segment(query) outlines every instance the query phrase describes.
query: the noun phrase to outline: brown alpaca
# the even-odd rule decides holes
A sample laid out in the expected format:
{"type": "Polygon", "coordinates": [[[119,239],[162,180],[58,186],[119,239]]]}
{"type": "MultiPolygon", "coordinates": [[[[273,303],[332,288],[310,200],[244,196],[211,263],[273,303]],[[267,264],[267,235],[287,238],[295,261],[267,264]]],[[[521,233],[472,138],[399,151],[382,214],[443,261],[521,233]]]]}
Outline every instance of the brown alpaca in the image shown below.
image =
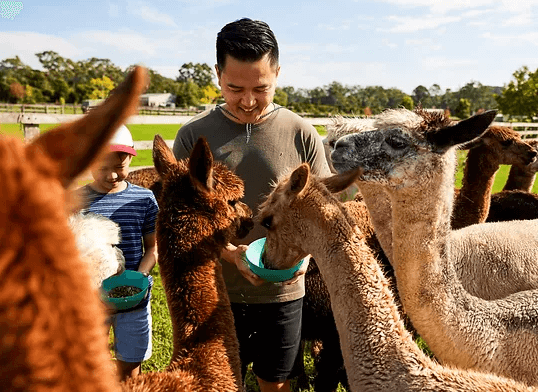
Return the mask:
{"type": "Polygon", "coordinates": [[[444,367],[431,360],[416,346],[401,319],[388,282],[355,219],[331,193],[340,191],[354,181],[355,172],[320,180],[313,177],[307,164],[302,164],[289,177],[282,179],[260,208],[257,218],[268,228],[267,239],[266,263],[275,268],[288,268],[309,253],[317,260],[328,288],[339,334],[351,391],[392,391],[396,392],[419,391],[436,391],[457,392],[480,391],[530,391],[537,390],[511,380],[487,374],[444,367]]]}
{"type": "Polygon", "coordinates": [[[27,145],[17,140],[4,137],[0,138],[0,175],[2,182],[0,190],[0,268],[2,279],[0,290],[0,389],[12,391],[118,391],[119,387],[108,349],[104,307],[90,281],[90,275],[78,254],[74,236],[68,225],[67,217],[75,208],[74,201],[66,189],[78,175],[89,167],[120,125],[136,111],[140,94],[147,84],[146,70],[138,67],[105,103],[74,123],[64,124],[44,134],[27,145]]]}
{"type": "MultiPolygon", "coordinates": [[[[387,113],[389,126],[374,131],[348,135],[338,140],[332,155],[334,167],[341,172],[352,171],[360,167],[364,171],[359,180],[380,185],[390,197],[392,209],[392,254],[399,294],[406,312],[417,331],[437,357],[444,364],[494,373],[530,384],[538,385],[538,370],[535,365],[538,358],[538,290],[520,291],[505,298],[488,301],[471,295],[466,291],[457,275],[454,263],[461,254],[454,251],[451,233],[461,233],[472,227],[482,230],[484,234],[481,244],[487,245],[486,234],[498,227],[504,227],[503,236],[510,237],[514,230],[506,222],[481,224],[454,231],[450,227],[452,208],[455,161],[455,147],[479,136],[493,120],[495,113],[490,111],[455,124],[446,124],[445,119],[434,114],[399,109],[387,113]],[[399,117],[404,127],[395,127],[393,120],[399,117]]],[[[536,230],[538,221],[526,221],[524,225],[530,233],[536,230]]],[[[502,250],[503,238],[499,236],[488,244],[502,250]]],[[[478,257],[475,267],[487,261],[478,257]]],[[[499,270],[496,275],[504,276],[505,271],[499,270]]],[[[466,252],[475,252],[471,246],[466,252]]]]}
{"type": "Polygon", "coordinates": [[[454,209],[452,219],[452,229],[458,229],[472,224],[485,222],[490,209],[491,192],[496,174],[501,164],[523,166],[530,164],[536,156],[536,150],[521,139],[519,133],[508,127],[498,126],[490,126],[483,135],[470,143],[466,161],[461,189],[457,190],[454,202],[454,209]]]}
{"type": "Polygon", "coordinates": [[[189,159],[177,161],[172,152],[160,136],[156,135],[154,140],[153,157],[156,169],[162,180],[162,191],[159,201],[160,208],[156,223],[159,254],[158,262],[173,326],[173,354],[168,368],[160,373],[148,373],[126,381],[124,391],[170,391],[219,392],[242,391],[242,378],[238,344],[233,317],[219,261],[222,250],[234,237],[243,238],[253,226],[250,208],[240,201],[243,196],[244,188],[242,180],[234,174],[222,163],[213,161],[213,157],[206,141],[202,138],[196,143],[189,159]]]}
{"type": "Polygon", "coordinates": [[[131,171],[126,178],[126,182],[127,181],[131,183],[151,190],[154,194],[156,200],[159,200],[160,194],[162,191],[162,183],[160,179],[159,175],[154,167],[150,167],[148,168],[144,168],[131,171]]]}
{"type": "MultiPolygon", "coordinates": [[[[490,209],[488,217],[486,221],[493,222],[512,220],[525,220],[538,218],[538,195],[531,193],[538,169],[538,159],[526,166],[520,166],[512,165],[507,181],[502,191],[492,195],[490,209]]],[[[538,141],[535,140],[527,142],[536,149],[538,145],[538,141]]]]}

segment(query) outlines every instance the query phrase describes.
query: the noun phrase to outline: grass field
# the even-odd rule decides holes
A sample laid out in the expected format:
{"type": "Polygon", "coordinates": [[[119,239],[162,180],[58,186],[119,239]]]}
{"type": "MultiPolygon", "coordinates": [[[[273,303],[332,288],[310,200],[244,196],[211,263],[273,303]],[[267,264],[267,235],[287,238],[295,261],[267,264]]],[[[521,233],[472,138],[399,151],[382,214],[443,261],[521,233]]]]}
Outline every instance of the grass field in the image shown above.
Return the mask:
{"type": "MultiPolygon", "coordinates": [[[[153,354],[151,358],[143,363],[143,372],[163,370],[168,364],[172,353],[172,328],[166,300],[159,273],[158,265],[152,272],[155,282],[153,289],[151,302],[153,321],[153,354]]],[[[174,138],[181,125],[156,125],[135,124],[127,126],[132,132],[134,140],[152,140],[154,135],[158,133],[167,141],[174,138]]],[[[130,166],[148,166],[153,164],[151,150],[140,150],[130,166]]],[[[509,170],[509,166],[501,166],[496,176],[492,192],[499,192],[505,184],[509,170]]],[[[22,138],[23,132],[19,124],[0,124],[0,134],[7,134],[22,138]]],[[[463,174],[462,168],[467,154],[462,150],[458,155],[458,169],[455,180],[456,187],[460,187],[463,174]]],[[[247,377],[247,392],[259,392],[253,373],[249,370],[247,377]]],[[[306,353],[305,358],[305,365],[308,376],[313,377],[313,359],[306,353]]],[[[58,124],[45,124],[40,127],[42,133],[58,124]]],[[[313,387],[306,389],[298,389],[292,384],[293,390],[299,392],[314,392],[313,387]]],[[[325,136],[326,132],[323,126],[317,127],[319,134],[325,136]]],[[[533,192],[538,193],[538,183],[533,186],[533,192]]],[[[424,349],[428,348],[419,340],[419,345],[424,349]]],[[[341,387],[338,391],[345,391],[341,387]]]]}

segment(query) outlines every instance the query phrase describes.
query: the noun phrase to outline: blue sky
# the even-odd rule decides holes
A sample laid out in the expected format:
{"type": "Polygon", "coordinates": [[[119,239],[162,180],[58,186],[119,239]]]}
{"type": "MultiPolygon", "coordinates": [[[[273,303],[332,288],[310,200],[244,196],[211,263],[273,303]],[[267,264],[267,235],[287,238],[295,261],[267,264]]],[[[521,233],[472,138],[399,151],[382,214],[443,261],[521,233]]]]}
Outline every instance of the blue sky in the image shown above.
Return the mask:
{"type": "Polygon", "coordinates": [[[273,30],[279,42],[281,70],[279,85],[300,88],[321,87],[335,81],[348,85],[395,87],[409,94],[419,85],[429,88],[434,84],[455,90],[474,80],[486,85],[504,86],[511,80],[513,72],[525,65],[534,71],[538,66],[538,0],[329,0],[325,1],[187,0],[135,0],[37,1],[0,1],[0,60],[18,55],[30,67],[41,69],[35,53],[51,49],[67,59],[82,60],[93,57],[106,58],[123,68],[135,63],[140,63],[166,76],[175,78],[181,65],[186,62],[215,63],[215,38],[220,28],[229,22],[244,17],[265,20],[273,30]],[[5,5],[18,7],[14,14],[7,14],[5,5]]]}

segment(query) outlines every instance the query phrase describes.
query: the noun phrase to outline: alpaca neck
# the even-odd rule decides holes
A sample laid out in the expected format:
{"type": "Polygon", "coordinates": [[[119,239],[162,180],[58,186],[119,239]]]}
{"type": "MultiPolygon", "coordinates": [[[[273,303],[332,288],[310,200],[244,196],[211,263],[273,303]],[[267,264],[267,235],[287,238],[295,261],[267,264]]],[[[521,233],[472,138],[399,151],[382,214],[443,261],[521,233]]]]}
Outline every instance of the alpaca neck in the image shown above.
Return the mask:
{"type": "Polygon", "coordinates": [[[392,249],[392,211],[390,198],[383,187],[374,183],[360,182],[359,187],[361,194],[368,209],[377,238],[386,256],[392,265],[393,264],[392,249]]]}
{"type": "MultiPolygon", "coordinates": [[[[363,387],[366,380],[388,370],[396,360],[400,366],[394,366],[402,373],[408,373],[410,368],[418,361],[426,361],[425,357],[412,341],[401,320],[388,282],[382,273],[377,261],[365,243],[363,234],[348,224],[342,216],[338,219],[331,215],[331,220],[320,218],[315,221],[324,223],[315,227],[320,231],[309,235],[304,245],[315,259],[322,274],[330,295],[332,308],[340,339],[342,350],[350,384],[356,388],[363,387]],[[341,233],[336,237],[326,233],[341,233]]],[[[397,377],[397,373],[390,376],[397,377]]]]}
{"type": "Polygon", "coordinates": [[[491,191],[495,178],[495,174],[499,168],[499,164],[492,156],[485,147],[477,147],[469,150],[467,157],[461,189],[455,201],[452,222],[452,226],[455,230],[472,224],[485,222],[489,212],[490,205],[491,191]]]}
{"type": "Polygon", "coordinates": [[[526,170],[515,165],[512,165],[509,174],[507,181],[504,187],[503,186],[503,191],[514,190],[519,190],[527,192],[531,192],[533,186],[536,178],[536,173],[532,171],[526,170]]]}

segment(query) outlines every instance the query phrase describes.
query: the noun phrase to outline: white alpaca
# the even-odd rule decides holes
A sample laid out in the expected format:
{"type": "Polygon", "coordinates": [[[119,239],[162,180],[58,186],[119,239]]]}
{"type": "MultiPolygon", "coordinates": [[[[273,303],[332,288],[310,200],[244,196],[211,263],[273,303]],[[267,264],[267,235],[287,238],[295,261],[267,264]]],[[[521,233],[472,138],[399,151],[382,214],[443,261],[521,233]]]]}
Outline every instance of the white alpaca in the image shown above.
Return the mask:
{"type": "Polygon", "coordinates": [[[493,375],[444,367],[431,360],[416,346],[401,319],[387,280],[383,275],[378,262],[365,241],[365,235],[360,228],[360,224],[329,191],[339,192],[354,180],[353,176],[341,175],[319,181],[311,175],[308,165],[302,164],[289,177],[282,179],[261,207],[257,218],[268,229],[265,263],[275,268],[289,268],[308,253],[316,259],[329,291],[351,391],[436,391],[457,392],[480,391],[531,391],[536,389],[493,375]]]}
{"type": "MultiPolygon", "coordinates": [[[[453,262],[456,273],[464,288],[473,295],[486,299],[502,298],[519,291],[538,288],[538,220],[521,223],[503,223],[496,226],[469,226],[449,234],[452,247],[453,262]]],[[[327,141],[333,146],[339,137],[353,133],[395,128],[413,129],[419,126],[423,120],[421,116],[406,110],[389,110],[372,119],[345,119],[338,116],[328,128],[327,141]]],[[[391,262],[395,263],[392,256],[392,226],[391,203],[382,185],[378,183],[358,181],[359,188],[370,213],[377,237],[385,253],[391,262]]],[[[448,119],[442,118],[444,125],[455,124],[448,119]]]]}
{"type": "MultiPolygon", "coordinates": [[[[387,112],[389,126],[373,131],[345,136],[337,141],[332,156],[334,167],[341,172],[362,168],[364,172],[360,179],[383,187],[390,198],[392,209],[392,255],[400,297],[405,310],[417,331],[435,354],[443,363],[465,368],[491,372],[531,384],[538,384],[538,369],[535,365],[538,358],[538,290],[515,293],[503,299],[488,301],[470,295],[463,287],[456,274],[454,263],[455,255],[450,226],[453,198],[453,179],[456,162],[454,147],[481,135],[495,116],[491,111],[453,125],[447,125],[444,118],[421,111],[414,113],[402,109],[387,112]],[[399,123],[407,126],[393,126],[399,117],[399,123]]],[[[495,224],[472,225],[490,233],[495,224]]],[[[529,231],[537,226],[529,224],[529,231]]]]}
{"type": "Polygon", "coordinates": [[[120,228],[118,224],[107,218],[101,215],[91,213],[85,214],[77,213],[69,217],[69,225],[75,236],[76,243],[81,259],[87,264],[93,286],[98,289],[101,285],[102,281],[109,277],[122,272],[124,270],[125,262],[122,251],[117,246],[120,241],[120,228]]]}

